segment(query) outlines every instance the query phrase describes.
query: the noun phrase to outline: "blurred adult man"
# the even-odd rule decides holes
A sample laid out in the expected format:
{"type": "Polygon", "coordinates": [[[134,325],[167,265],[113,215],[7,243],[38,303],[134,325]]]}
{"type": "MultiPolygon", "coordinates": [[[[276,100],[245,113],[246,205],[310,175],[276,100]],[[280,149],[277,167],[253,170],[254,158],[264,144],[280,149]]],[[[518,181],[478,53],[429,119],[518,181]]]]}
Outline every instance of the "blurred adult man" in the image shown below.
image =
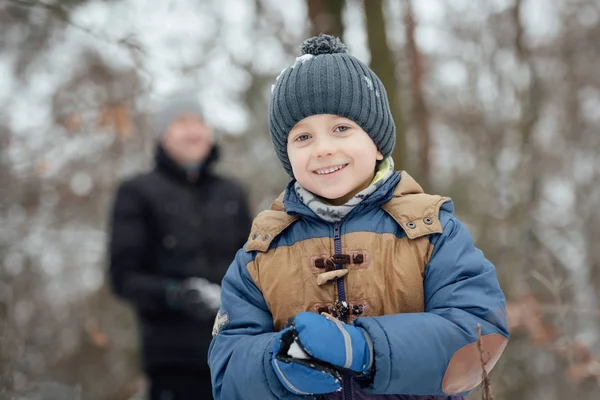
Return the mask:
{"type": "Polygon", "coordinates": [[[212,398],[207,356],[213,323],[220,304],[220,282],[237,251],[246,241],[251,223],[244,192],[236,183],[209,172],[211,165],[217,160],[218,154],[212,129],[203,120],[199,105],[192,97],[180,95],[167,102],[157,113],[155,126],[160,138],[155,157],[155,167],[152,171],[123,182],[117,190],[112,216],[112,234],[110,244],[110,278],[114,292],[134,306],[139,320],[144,370],[150,380],[150,400],[167,400],[208,399],[212,398]]]}

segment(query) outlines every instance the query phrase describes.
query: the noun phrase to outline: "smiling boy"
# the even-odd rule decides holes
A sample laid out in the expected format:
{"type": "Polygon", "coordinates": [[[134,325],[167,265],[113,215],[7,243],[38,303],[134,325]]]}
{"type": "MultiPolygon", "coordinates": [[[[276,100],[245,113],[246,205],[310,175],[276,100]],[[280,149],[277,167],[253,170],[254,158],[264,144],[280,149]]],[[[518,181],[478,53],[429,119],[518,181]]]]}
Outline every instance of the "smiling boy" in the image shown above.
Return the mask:
{"type": "Polygon", "coordinates": [[[358,399],[460,399],[481,382],[481,367],[477,343],[479,325],[489,371],[496,364],[508,341],[504,296],[498,283],[494,267],[475,246],[465,227],[454,215],[451,199],[427,194],[406,172],[396,173],[391,155],[395,141],[395,130],[383,84],[369,68],[348,53],[338,38],[322,35],[303,42],[303,55],[281,73],[275,82],[269,108],[269,127],[276,154],[292,179],[283,194],[255,219],[248,242],[238,253],[222,283],[222,305],[215,323],[209,356],[215,399],[293,399],[297,398],[358,399]]]}
{"type": "Polygon", "coordinates": [[[304,118],[293,127],[288,136],[287,150],[291,163],[294,176],[301,187],[326,199],[328,203],[337,206],[344,205],[359,192],[368,187],[373,179],[376,161],[383,161],[383,156],[366,132],[350,119],[330,114],[319,114],[304,118]]]}

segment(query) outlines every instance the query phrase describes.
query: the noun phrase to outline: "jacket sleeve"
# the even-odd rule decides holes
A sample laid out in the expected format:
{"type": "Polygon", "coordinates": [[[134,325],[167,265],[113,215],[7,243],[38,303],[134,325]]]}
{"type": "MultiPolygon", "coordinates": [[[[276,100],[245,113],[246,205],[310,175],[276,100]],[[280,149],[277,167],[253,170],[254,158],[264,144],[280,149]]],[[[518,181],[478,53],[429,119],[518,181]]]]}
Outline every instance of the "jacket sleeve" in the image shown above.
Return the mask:
{"type": "Polygon", "coordinates": [[[250,275],[246,265],[254,262],[254,252],[248,253],[242,248],[237,254],[222,282],[221,307],[216,319],[208,357],[213,387],[214,400],[263,399],[300,399],[281,385],[271,366],[272,350],[276,335],[271,314],[261,292],[250,275]]]}
{"type": "Polygon", "coordinates": [[[367,330],[373,340],[375,353],[375,373],[372,385],[366,388],[367,392],[424,395],[442,395],[466,393],[481,383],[482,367],[477,346],[478,334],[477,325],[481,327],[481,343],[488,361],[487,366],[488,371],[495,365],[508,342],[508,335],[504,295],[499,285],[494,267],[475,246],[466,228],[452,213],[452,203],[446,203],[440,212],[440,221],[443,227],[443,233],[431,235],[430,240],[434,247],[429,263],[426,267],[424,281],[425,312],[360,318],[355,323],[367,330]]]}
{"type": "Polygon", "coordinates": [[[146,268],[146,261],[149,249],[148,218],[149,213],[145,202],[141,194],[132,181],[127,181],[120,185],[117,191],[112,212],[111,225],[109,278],[114,292],[120,297],[130,302],[140,311],[158,311],[167,309],[166,292],[167,282],[165,278],[151,273],[146,268]]]}

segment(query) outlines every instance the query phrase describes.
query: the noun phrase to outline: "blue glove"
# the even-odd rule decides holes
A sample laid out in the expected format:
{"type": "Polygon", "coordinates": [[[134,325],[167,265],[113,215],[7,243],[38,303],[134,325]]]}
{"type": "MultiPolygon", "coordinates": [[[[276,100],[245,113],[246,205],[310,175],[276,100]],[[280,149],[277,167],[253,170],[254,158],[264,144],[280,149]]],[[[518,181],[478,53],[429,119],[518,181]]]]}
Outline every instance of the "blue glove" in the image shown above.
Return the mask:
{"type": "Polygon", "coordinates": [[[277,375],[284,386],[293,393],[300,394],[322,394],[340,390],[341,373],[353,376],[368,376],[371,372],[373,356],[373,347],[369,336],[363,329],[311,312],[303,312],[288,321],[287,328],[280,332],[274,346],[273,361],[273,366],[277,375]]]}
{"type": "Polygon", "coordinates": [[[330,393],[337,391],[341,389],[341,376],[339,372],[327,366],[315,364],[310,356],[297,347],[297,338],[295,338],[295,331],[291,326],[281,331],[280,331],[276,338],[273,349],[272,366],[281,384],[289,391],[297,395],[316,395],[330,393]]]}

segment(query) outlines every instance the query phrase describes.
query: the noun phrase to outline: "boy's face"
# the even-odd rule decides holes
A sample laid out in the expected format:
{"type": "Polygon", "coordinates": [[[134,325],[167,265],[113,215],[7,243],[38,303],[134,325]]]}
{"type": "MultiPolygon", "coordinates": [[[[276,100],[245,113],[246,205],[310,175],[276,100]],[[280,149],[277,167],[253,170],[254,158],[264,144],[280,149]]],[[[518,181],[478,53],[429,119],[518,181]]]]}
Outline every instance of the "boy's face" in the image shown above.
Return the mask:
{"type": "Polygon", "coordinates": [[[343,205],[356,194],[367,187],[372,181],[377,160],[382,160],[383,156],[367,133],[351,120],[340,116],[328,114],[319,114],[304,118],[293,127],[288,136],[287,149],[288,155],[296,180],[306,189],[326,199],[333,205],[343,205]]]}

